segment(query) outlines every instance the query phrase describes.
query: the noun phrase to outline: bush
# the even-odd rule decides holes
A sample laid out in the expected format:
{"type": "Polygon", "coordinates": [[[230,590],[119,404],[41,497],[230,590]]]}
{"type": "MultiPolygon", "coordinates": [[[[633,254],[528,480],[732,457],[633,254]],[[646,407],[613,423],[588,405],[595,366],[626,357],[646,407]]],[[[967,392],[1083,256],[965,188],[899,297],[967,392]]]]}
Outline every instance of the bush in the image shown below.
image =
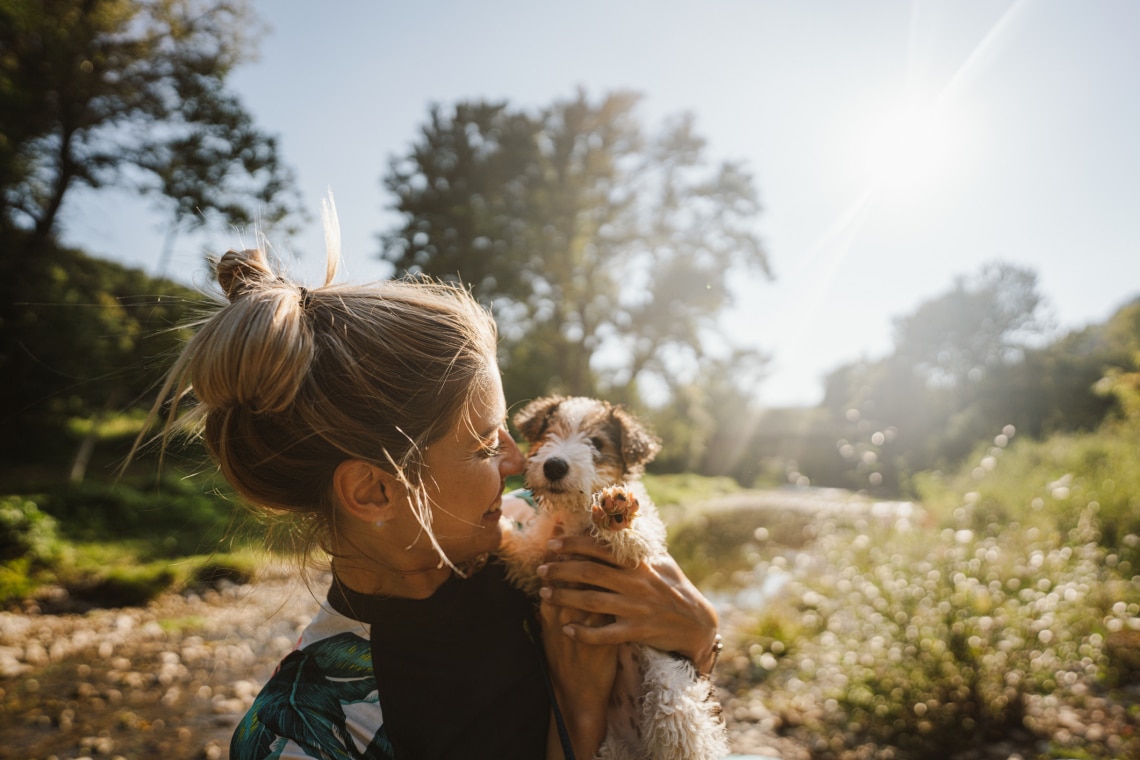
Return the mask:
{"type": "Polygon", "coordinates": [[[1058,435],[1042,441],[1019,439],[1007,448],[991,444],[977,449],[968,465],[948,477],[925,473],[915,480],[923,502],[935,513],[943,526],[957,525],[968,513],[971,529],[984,532],[1013,523],[1065,534],[1077,528],[1081,513],[1090,509],[1096,516],[1100,544],[1121,560],[1139,567],[1140,500],[1140,425],[1106,425],[1094,434],[1058,435]]]}
{"type": "Polygon", "coordinates": [[[47,564],[56,557],[60,549],[57,520],[41,511],[36,503],[21,496],[6,496],[0,499],[0,564],[24,558],[29,566],[47,564]]]}
{"type": "MultiPolygon", "coordinates": [[[[804,726],[822,757],[842,756],[864,743],[894,746],[897,758],[940,758],[1036,728],[1026,709],[1030,699],[1053,699],[1076,704],[1091,687],[1107,689],[1119,681],[1122,673],[1108,651],[1106,638],[1140,625],[1140,587],[1106,568],[1106,551],[1097,544],[1091,512],[1086,509],[1068,543],[1038,529],[1007,528],[985,535],[963,528],[939,531],[900,530],[864,523],[823,536],[815,548],[823,564],[795,574],[781,603],[799,602],[783,613],[790,621],[775,620],[772,608],[757,620],[740,649],[749,653],[731,665],[739,679],[766,679],[770,708],[790,726],[804,726]]],[[[1114,756],[1104,745],[1085,744],[1090,757],[1114,756]]],[[[780,558],[756,572],[785,571],[780,558]]]]}
{"type": "Polygon", "coordinates": [[[159,482],[146,485],[131,482],[70,484],[51,491],[42,498],[43,509],[59,520],[61,533],[71,541],[95,542],[105,540],[143,539],[149,547],[144,559],[154,557],[178,557],[215,551],[227,538],[241,544],[252,535],[254,520],[248,510],[212,482],[203,478],[182,478],[167,476],[159,482]]]}
{"type": "Polygon", "coordinates": [[[176,584],[179,574],[166,562],[152,562],[143,565],[115,567],[98,576],[87,579],[69,589],[73,598],[84,603],[104,607],[142,606],[176,584]]]}

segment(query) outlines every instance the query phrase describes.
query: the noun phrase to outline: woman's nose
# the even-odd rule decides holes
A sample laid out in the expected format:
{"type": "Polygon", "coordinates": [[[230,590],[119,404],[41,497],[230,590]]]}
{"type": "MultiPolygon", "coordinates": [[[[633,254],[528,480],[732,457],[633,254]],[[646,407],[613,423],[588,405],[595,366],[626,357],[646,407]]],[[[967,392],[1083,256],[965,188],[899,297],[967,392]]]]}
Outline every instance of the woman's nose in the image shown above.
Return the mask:
{"type": "Polygon", "coordinates": [[[503,454],[501,458],[501,470],[504,475],[512,475],[521,473],[524,468],[524,457],[517,444],[506,429],[500,431],[501,446],[503,450],[503,454]]]}

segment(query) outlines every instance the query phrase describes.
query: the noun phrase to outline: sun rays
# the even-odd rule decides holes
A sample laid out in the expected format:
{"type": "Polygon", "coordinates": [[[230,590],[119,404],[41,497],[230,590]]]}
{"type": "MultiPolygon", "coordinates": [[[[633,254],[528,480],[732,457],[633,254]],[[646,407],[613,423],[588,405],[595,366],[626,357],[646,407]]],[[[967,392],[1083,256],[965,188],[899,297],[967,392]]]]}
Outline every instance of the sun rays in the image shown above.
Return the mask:
{"type": "Polygon", "coordinates": [[[961,103],[962,95],[986,70],[1015,31],[1030,0],[1015,0],[991,27],[936,94],[923,100],[919,93],[917,72],[919,1],[912,5],[904,80],[904,98],[891,107],[884,108],[863,137],[860,164],[868,179],[861,192],[833,221],[800,261],[793,276],[810,268],[808,291],[800,299],[806,319],[799,320],[797,329],[806,332],[834,284],[873,208],[892,201],[914,208],[943,181],[946,175],[967,158],[969,126],[961,103]]]}

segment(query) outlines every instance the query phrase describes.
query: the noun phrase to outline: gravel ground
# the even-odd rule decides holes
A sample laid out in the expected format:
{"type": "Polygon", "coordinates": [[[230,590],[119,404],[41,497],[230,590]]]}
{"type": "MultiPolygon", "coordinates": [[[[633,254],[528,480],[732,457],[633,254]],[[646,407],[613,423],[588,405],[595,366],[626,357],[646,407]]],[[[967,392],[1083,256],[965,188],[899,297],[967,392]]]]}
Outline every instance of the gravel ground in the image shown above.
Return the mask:
{"type": "MultiPolygon", "coordinates": [[[[232,730],[280,659],[289,652],[318,605],[304,584],[279,571],[252,585],[227,585],[198,594],[166,594],[144,608],[102,609],[80,614],[45,614],[34,607],[22,613],[0,613],[0,758],[19,760],[82,758],[161,758],[168,760],[226,757],[232,730]]],[[[316,580],[313,588],[323,587],[324,580],[316,580]]]]}

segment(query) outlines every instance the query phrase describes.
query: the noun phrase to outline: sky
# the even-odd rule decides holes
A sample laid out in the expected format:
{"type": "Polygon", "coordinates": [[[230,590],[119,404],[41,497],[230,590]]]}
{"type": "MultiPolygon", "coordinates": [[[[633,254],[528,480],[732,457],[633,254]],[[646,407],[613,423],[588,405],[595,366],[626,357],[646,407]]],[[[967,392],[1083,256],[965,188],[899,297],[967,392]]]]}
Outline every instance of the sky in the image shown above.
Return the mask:
{"type": "MultiPolygon", "coordinates": [[[[265,29],[259,35],[259,58],[234,72],[231,82],[263,130],[277,135],[313,220],[288,249],[298,275],[316,284],[324,263],[319,201],[331,189],[339,212],[345,262],[342,279],[367,282],[390,275],[379,255],[378,235],[397,223],[381,181],[391,157],[408,151],[432,105],[484,97],[535,110],[584,89],[595,98],[617,89],[641,91],[643,123],[652,130],[671,115],[692,111],[710,159],[740,161],[752,175],[764,206],[755,223],[776,278],[735,274],[736,305],[720,326],[731,339],[771,355],[768,375],[756,390],[759,406],[813,405],[821,401],[825,374],[847,363],[891,352],[893,321],[998,260],[1034,269],[1058,333],[1102,321],[1140,292],[1140,6],[1133,0],[942,0],[783,0],[582,0],[572,5],[509,0],[392,2],[252,0],[265,29]]],[[[122,192],[103,191],[70,198],[62,231],[66,243],[155,272],[166,221],[156,210],[122,192]]],[[[202,287],[208,283],[202,254],[253,243],[252,231],[226,231],[177,237],[168,275],[202,287]]]]}

